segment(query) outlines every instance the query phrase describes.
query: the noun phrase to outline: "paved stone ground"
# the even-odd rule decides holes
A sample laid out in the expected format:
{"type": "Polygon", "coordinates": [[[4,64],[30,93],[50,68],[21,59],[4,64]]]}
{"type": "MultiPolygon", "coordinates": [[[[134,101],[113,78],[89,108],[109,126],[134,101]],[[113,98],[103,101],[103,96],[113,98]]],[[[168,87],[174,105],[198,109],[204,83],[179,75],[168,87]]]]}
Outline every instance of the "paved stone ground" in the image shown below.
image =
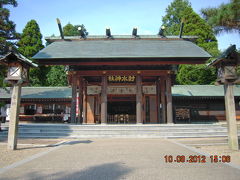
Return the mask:
{"type": "Polygon", "coordinates": [[[24,163],[13,166],[8,169],[0,169],[0,179],[8,180],[13,179],[22,179],[26,180],[31,179],[55,179],[62,180],[66,179],[95,180],[115,180],[119,179],[140,180],[168,179],[200,180],[204,179],[209,180],[214,179],[223,180],[239,180],[240,174],[240,170],[226,165],[222,163],[211,163],[209,158],[206,159],[207,163],[166,163],[164,157],[166,155],[173,155],[171,156],[183,155],[187,156],[192,155],[197,155],[197,153],[168,140],[160,139],[102,139],[80,140],[75,139],[69,142],[52,148],[37,156],[27,159],[24,163]]]}

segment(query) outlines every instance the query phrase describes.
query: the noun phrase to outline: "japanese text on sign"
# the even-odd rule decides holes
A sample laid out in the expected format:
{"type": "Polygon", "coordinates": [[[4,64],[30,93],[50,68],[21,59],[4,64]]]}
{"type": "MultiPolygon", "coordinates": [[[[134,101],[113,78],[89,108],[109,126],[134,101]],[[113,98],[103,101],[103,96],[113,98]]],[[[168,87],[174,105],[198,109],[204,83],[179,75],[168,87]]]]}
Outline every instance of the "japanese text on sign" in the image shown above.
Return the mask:
{"type": "Polygon", "coordinates": [[[134,76],[108,76],[108,82],[115,82],[113,83],[122,82],[135,82],[136,77],[134,76]]]}

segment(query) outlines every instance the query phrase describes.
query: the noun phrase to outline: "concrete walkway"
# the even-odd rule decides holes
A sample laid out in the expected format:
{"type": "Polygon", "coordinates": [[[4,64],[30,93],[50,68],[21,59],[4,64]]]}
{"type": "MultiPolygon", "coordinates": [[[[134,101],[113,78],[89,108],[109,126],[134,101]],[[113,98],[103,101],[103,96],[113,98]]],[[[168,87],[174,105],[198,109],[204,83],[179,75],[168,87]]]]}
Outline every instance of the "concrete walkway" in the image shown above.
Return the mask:
{"type": "Polygon", "coordinates": [[[26,180],[31,179],[54,179],[63,180],[67,179],[88,180],[115,180],[119,179],[142,180],[153,180],[158,179],[167,180],[171,179],[198,180],[217,180],[215,179],[222,180],[239,180],[240,176],[240,169],[234,168],[224,164],[225,163],[211,163],[209,158],[206,159],[207,163],[177,163],[175,162],[166,164],[164,156],[167,155],[171,155],[175,157],[178,155],[184,155],[187,157],[191,155],[198,155],[197,153],[179,144],[163,139],[93,139],[89,140],[73,140],[51,148],[51,149],[20,162],[4,169],[0,169],[0,179],[8,180],[13,179],[22,179],[26,180]]]}

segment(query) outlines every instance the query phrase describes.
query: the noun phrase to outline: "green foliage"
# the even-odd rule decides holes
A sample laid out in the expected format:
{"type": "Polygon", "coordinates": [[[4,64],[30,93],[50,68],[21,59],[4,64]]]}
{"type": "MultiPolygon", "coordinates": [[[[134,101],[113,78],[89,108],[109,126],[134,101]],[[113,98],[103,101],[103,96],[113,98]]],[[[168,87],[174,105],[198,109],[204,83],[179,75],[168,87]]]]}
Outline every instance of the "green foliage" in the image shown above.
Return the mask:
{"type": "Polygon", "coordinates": [[[229,3],[220,5],[219,7],[215,8],[210,8],[202,9],[201,11],[204,18],[214,29],[216,34],[223,32],[227,32],[238,31],[236,32],[240,33],[240,0],[231,0],[229,3]]]}
{"type": "Polygon", "coordinates": [[[66,67],[62,66],[52,66],[50,71],[48,72],[46,76],[47,80],[48,87],[49,86],[66,86],[68,85],[66,72],[65,72],[64,68],[66,67]]]}
{"type": "Polygon", "coordinates": [[[13,5],[15,8],[17,5],[17,1],[15,0],[1,0],[0,3],[0,8],[4,7],[2,6],[5,5],[13,5]]]}
{"type": "Polygon", "coordinates": [[[15,40],[19,38],[19,34],[15,32],[15,25],[13,21],[9,20],[10,12],[8,9],[3,7],[5,5],[12,5],[15,7],[17,6],[17,2],[14,0],[1,0],[0,3],[0,54],[4,54],[8,51],[8,47],[14,45],[11,41],[11,40],[15,40]]]}
{"type": "MultiPolygon", "coordinates": [[[[24,29],[20,39],[18,43],[19,49],[18,47],[18,51],[26,57],[30,59],[33,56],[44,47],[42,43],[42,35],[40,31],[40,29],[36,21],[34,20],[30,20],[26,25],[24,29]]],[[[47,85],[46,82],[46,74],[49,70],[49,68],[41,66],[38,68],[30,69],[29,75],[30,79],[30,85],[33,86],[43,86],[47,85]]]]}
{"type": "Polygon", "coordinates": [[[6,83],[4,83],[4,79],[6,74],[7,68],[6,66],[0,65],[0,87],[4,87],[2,88],[6,87],[6,83]]]}
{"type": "Polygon", "coordinates": [[[63,27],[63,32],[64,36],[79,36],[80,34],[78,29],[79,29],[80,26],[85,35],[86,37],[88,34],[88,33],[84,25],[83,24],[81,25],[73,25],[69,23],[67,25],[63,27]]]}
{"type": "Polygon", "coordinates": [[[197,85],[212,84],[215,82],[216,78],[216,72],[215,68],[210,68],[205,65],[180,65],[179,67],[179,71],[177,77],[177,81],[179,84],[188,85],[197,85]],[[207,78],[204,78],[205,77],[207,78]]]}
{"type": "Polygon", "coordinates": [[[29,72],[30,82],[29,86],[48,86],[48,84],[46,80],[47,78],[47,74],[51,69],[50,67],[40,66],[37,68],[31,68],[29,72]]]}
{"type": "MultiPolygon", "coordinates": [[[[68,84],[67,80],[67,76],[64,68],[66,67],[64,66],[52,66],[49,71],[46,75],[47,80],[46,82],[48,86],[67,86],[68,84]]],[[[64,36],[79,36],[80,34],[78,29],[80,26],[85,36],[89,35],[84,25],[73,25],[69,23],[67,25],[63,27],[63,32],[64,36]]]]}
{"type": "Polygon", "coordinates": [[[23,33],[21,34],[21,38],[18,43],[19,48],[18,49],[19,52],[25,56],[25,57],[30,58],[33,56],[44,47],[42,43],[42,35],[40,31],[40,29],[36,21],[34,20],[30,20],[27,24],[23,30],[23,33]]]}
{"type": "MultiPolygon", "coordinates": [[[[196,44],[201,47],[208,52],[213,56],[218,56],[219,54],[217,40],[212,29],[198,14],[194,12],[188,0],[174,0],[168,7],[166,10],[166,14],[163,18],[163,25],[167,27],[165,31],[166,35],[179,35],[181,22],[185,22],[184,23],[183,35],[198,36],[198,39],[196,40],[196,44]]],[[[182,65],[179,67],[179,71],[177,75],[177,83],[182,84],[210,84],[216,79],[215,70],[210,68],[206,68],[205,65],[182,65]]]]}
{"type": "MultiPolygon", "coordinates": [[[[17,4],[16,0],[0,0],[0,55],[6,54],[10,46],[14,46],[14,42],[10,42],[19,38],[19,34],[15,32],[15,25],[13,21],[9,20],[10,12],[8,9],[3,7],[3,6],[7,5],[11,5],[15,7],[17,6],[17,4]]],[[[6,85],[4,82],[4,80],[6,72],[6,67],[0,65],[0,87],[5,87],[6,85]]]]}

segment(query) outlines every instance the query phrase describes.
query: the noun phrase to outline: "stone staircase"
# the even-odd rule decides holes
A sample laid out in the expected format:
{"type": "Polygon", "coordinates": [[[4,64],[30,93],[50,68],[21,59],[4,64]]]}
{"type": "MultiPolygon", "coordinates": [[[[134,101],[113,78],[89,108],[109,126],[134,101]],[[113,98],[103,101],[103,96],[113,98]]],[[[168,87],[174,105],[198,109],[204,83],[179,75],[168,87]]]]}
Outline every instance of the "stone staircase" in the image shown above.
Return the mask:
{"type": "MultiPolygon", "coordinates": [[[[58,124],[19,124],[19,133],[18,137],[23,138],[182,138],[217,137],[227,137],[227,128],[222,126],[219,124],[158,124],[136,125],[80,125],[58,124]]],[[[3,131],[0,132],[0,137],[7,137],[7,131],[8,127],[3,125],[2,127],[3,131]]]]}

